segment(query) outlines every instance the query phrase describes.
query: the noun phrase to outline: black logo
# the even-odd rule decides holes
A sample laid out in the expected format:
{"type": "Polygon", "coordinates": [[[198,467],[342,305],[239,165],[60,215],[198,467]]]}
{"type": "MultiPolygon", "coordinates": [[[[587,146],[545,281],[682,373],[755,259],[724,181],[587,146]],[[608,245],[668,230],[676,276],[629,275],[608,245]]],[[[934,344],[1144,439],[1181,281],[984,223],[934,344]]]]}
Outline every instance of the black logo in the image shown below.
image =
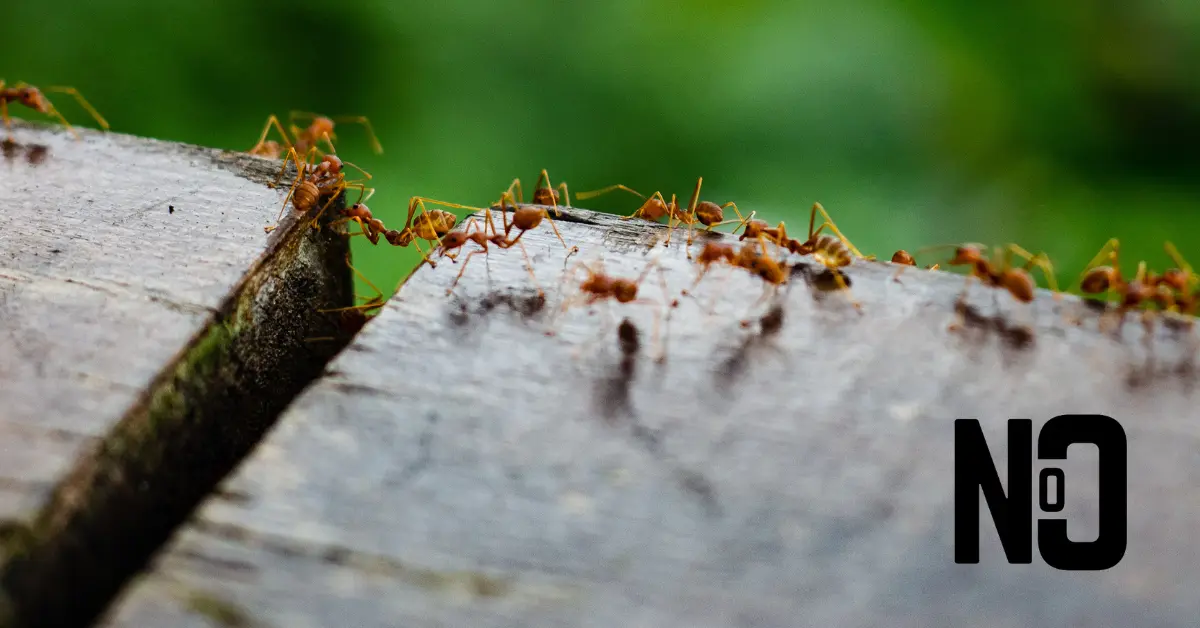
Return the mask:
{"type": "MultiPolygon", "coordinates": [[[[955,563],[976,565],[979,561],[979,494],[982,490],[1008,562],[1013,565],[1032,563],[1032,421],[1027,419],[1008,420],[1008,495],[1004,493],[999,476],[978,420],[958,419],[955,423],[955,563]]],[[[1043,518],[1037,524],[1039,553],[1047,564],[1061,570],[1103,570],[1115,566],[1125,555],[1127,540],[1127,438],[1122,426],[1110,417],[1099,415],[1061,415],[1046,422],[1038,436],[1037,457],[1041,460],[1066,460],[1068,445],[1079,443],[1095,444],[1099,450],[1099,535],[1093,542],[1074,542],[1067,538],[1067,519],[1043,518]]],[[[1066,478],[1061,468],[1044,468],[1039,476],[1039,506],[1044,512],[1056,513],[1064,509],[1066,478]],[[1054,495],[1048,489],[1049,479],[1054,478],[1054,495]]]]}

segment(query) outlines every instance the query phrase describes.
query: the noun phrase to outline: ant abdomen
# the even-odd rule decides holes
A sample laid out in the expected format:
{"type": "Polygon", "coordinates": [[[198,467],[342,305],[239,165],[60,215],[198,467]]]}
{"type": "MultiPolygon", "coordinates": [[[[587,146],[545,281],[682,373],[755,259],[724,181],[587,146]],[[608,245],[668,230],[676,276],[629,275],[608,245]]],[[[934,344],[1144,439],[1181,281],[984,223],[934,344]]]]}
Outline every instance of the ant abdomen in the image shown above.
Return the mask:
{"type": "Polygon", "coordinates": [[[1028,303],[1034,301],[1034,293],[1036,285],[1031,275],[1022,269],[1018,268],[1006,270],[1002,278],[1004,286],[1014,298],[1023,303],[1028,303]]]}
{"type": "Polygon", "coordinates": [[[696,205],[695,212],[696,219],[702,224],[706,226],[711,226],[724,221],[723,209],[716,203],[709,201],[701,201],[696,205]]]}
{"type": "Polygon", "coordinates": [[[827,266],[834,267],[841,267],[850,265],[853,261],[853,256],[849,250],[839,237],[828,235],[821,235],[817,240],[813,247],[814,251],[823,257],[822,263],[827,266]]]}
{"type": "Polygon", "coordinates": [[[1092,294],[1098,294],[1108,292],[1112,284],[1112,277],[1114,270],[1112,267],[1104,266],[1091,269],[1087,272],[1081,281],[1080,289],[1085,293],[1092,294]]]}

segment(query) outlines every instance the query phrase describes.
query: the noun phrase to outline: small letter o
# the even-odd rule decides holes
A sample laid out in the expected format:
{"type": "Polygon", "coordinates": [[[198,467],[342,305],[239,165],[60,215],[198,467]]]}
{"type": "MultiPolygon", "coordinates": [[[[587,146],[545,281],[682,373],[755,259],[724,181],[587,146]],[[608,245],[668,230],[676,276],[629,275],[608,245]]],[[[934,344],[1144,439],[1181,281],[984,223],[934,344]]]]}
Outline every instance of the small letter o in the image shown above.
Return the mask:
{"type": "Polygon", "coordinates": [[[1062,469],[1056,468],[1044,468],[1039,475],[1039,504],[1042,511],[1053,513],[1061,512],[1064,508],[1065,498],[1065,475],[1062,469]],[[1050,476],[1056,478],[1055,486],[1056,487],[1054,504],[1048,501],[1047,481],[1050,476]]]}

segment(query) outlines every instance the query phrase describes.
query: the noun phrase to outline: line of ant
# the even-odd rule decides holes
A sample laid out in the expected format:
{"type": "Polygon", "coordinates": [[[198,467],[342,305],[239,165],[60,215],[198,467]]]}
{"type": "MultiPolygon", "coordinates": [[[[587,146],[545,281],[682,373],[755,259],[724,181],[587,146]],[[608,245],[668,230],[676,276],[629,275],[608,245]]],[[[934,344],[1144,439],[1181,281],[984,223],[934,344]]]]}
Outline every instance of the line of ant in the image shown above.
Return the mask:
{"type": "MultiPolygon", "coordinates": [[[[377,153],[382,150],[366,117],[333,118],[304,112],[291,112],[288,129],[272,114],[251,153],[275,157],[284,154],[283,173],[290,159],[300,166],[280,215],[290,198],[298,212],[306,213],[325,200],[310,223],[314,226],[339,195],[349,189],[359,189],[359,200],[342,210],[337,223],[358,223],[361,234],[375,245],[382,238],[399,247],[414,244],[426,264],[437,265],[434,256],[457,262],[463,247],[474,241],[477,248],[467,253],[446,294],[451,294],[475,257],[518,245],[539,298],[544,295],[521,237],[546,220],[569,256],[579,249],[567,245],[552,218],[561,215],[560,207],[571,208],[571,196],[565,181],[554,186],[546,169],[539,171],[531,204],[525,204],[520,178],[515,178],[495,204],[484,208],[484,220],[472,219],[456,231],[457,216],[443,209],[426,209],[426,202],[448,208],[478,211],[482,208],[412,196],[403,230],[390,229],[372,215],[365,203],[375,192],[361,181],[346,181],[342,169],[346,164],[361,171],[368,181],[372,175],[334,155],[334,122],[362,123],[377,153]],[[502,212],[503,233],[497,228],[490,211],[502,212]],[[273,128],[278,132],[284,143],[266,139],[273,128]],[[428,253],[418,244],[422,240],[432,243],[428,253]],[[303,118],[312,121],[306,128],[295,123],[303,118]]],[[[623,183],[576,195],[577,199],[592,198],[619,189],[643,198],[643,204],[623,219],[667,220],[668,232],[664,245],[668,247],[677,227],[688,225],[687,256],[690,260],[698,224],[706,231],[735,222],[734,234],[743,229],[740,248],[725,242],[706,241],[699,254],[700,274],[684,295],[693,290],[714,263],[743,269],[765,281],[764,298],[786,282],[793,266],[784,258],[771,256],[767,244],[797,255],[809,255],[823,266],[838,288],[846,292],[851,303],[860,314],[862,305],[853,298],[841,270],[858,259],[875,259],[864,255],[843,235],[820,202],[812,206],[807,239],[789,238],[783,221],[774,227],[750,214],[744,217],[734,201],[721,204],[699,199],[704,178],[698,178],[687,207],[682,209],[675,194],[668,203],[660,191],[647,198],[623,183]],[[725,220],[724,210],[732,208],[738,218],[725,220]],[[816,224],[816,214],[821,213],[822,223],[816,224]]],[[[1165,310],[1193,315],[1200,307],[1200,293],[1195,276],[1169,244],[1169,252],[1181,267],[1159,275],[1146,270],[1143,262],[1132,282],[1124,280],[1116,266],[1117,246],[1114,240],[1090,263],[1080,289],[1089,294],[1116,292],[1120,297],[1119,313],[1149,303],[1165,310]],[[1113,266],[1095,267],[1107,255],[1114,260],[1113,266]]],[[[973,280],[1010,293],[1017,301],[1031,302],[1036,284],[1028,273],[1035,265],[1043,271],[1050,289],[1057,293],[1052,266],[1043,252],[1034,256],[1015,244],[997,247],[989,260],[981,244],[931,246],[923,251],[954,246],[954,258],[924,267],[932,271],[943,265],[969,267],[961,301],[973,280]],[[1024,266],[1013,265],[1013,256],[1025,258],[1024,266]]],[[[913,255],[899,249],[890,261],[900,267],[893,278],[896,282],[906,266],[917,266],[913,255]]],[[[594,277],[606,277],[600,270],[594,277]]]]}

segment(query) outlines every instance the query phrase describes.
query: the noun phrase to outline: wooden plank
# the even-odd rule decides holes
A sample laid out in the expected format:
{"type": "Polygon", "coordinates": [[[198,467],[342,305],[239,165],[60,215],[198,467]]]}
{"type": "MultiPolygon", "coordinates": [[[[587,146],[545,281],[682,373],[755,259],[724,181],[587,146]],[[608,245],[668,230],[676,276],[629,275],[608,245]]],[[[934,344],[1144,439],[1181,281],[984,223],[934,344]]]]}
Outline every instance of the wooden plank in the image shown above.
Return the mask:
{"type": "Polygon", "coordinates": [[[287,190],[269,188],[279,163],[244,155],[121,135],[86,132],[78,143],[60,129],[15,123],[15,142],[3,144],[0,182],[0,317],[5,321],[0,336],[0,590],[0,626],[34,624],[72,625],[95,615],[124,581],[258,438],[289,399],[318,372],[340,343],[304,343],[304,336],[329,335],[330,320],[314,310],[351,301],[345,236],[316,235],[292,219],[268,239],[261,228],[273,220],[287,190]]]}
{"type": "MultiPolygon", "coordinates": [[[[1200,436],[1194,389],[1195,332],[1159,324],[1144,343],[1142,327],[1131,320],[1117,336],[1098,332],[1098,314],[1073,297],[1056,300],[1043,291],[1028,308],[975,286],[964,330],[950,332],[962,276],[911,269],[894,281],[895,265],[861,261],[846,271],[864,314],[802,269],[793,274],[775,318],[739,325],[763,292],[760,282],[739,271],[717,269],[671,315],[666,363],[655,363],[650,341],[656,307],[640,303],[611,308],[640,329],[641,349],[623,354],[601,307],[572,309],[554,324],[564,264],[600,257],[611,274],[632,278],[657,254],[672,296],[691,284],[696,271],[679,246],[651,248],[664,228],[581,211],[557,223],[564,239],[582,250],[572,261],[548,228],[524,236],[547,301],[539,308],[517,247],[472,261],[454,298],[445,294],[459,267],[449,262],[421,269],[286,413],[280,424],[108,614],[108,626],[675,626],[951,626],[1193,625],[1200,606],[1191,589],[1200,573],[1200,552],[1187,535],[1200,515],[1200,495],[1191,476],[1200,436]],[[1058,572],[1043,563],[1008,565],[984,515],[980,565],[955,565],[953,558],[953,419],[980,418],[1003,475],[1006,419],[1026,417],[1038,424],[1063,413],[1104,413],[1122,422],[1129,439],[1129,550],[1116,568],[1096,573],[1058,572]]],[[[1072,539],[1096,535],[1095,457],[1074,450],[1065,465],[1072,539]]],[[[662,302],[653,272],[639,294],[662,302]]]]}

